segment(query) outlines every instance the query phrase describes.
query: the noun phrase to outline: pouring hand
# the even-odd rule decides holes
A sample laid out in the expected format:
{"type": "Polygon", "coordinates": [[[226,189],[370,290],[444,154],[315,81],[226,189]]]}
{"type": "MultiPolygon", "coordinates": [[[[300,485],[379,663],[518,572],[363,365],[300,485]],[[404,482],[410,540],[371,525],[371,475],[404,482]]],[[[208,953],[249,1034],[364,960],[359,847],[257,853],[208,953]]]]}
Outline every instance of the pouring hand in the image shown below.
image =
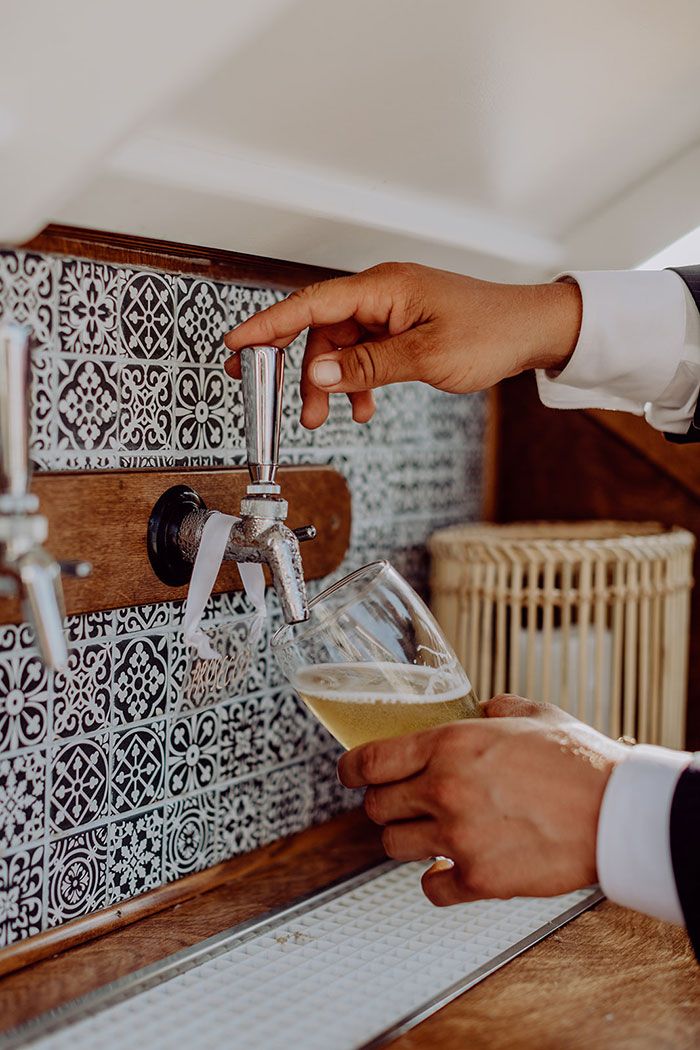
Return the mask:
{"type": "Polygon", "coordinates": [[[351,276],[307,286],[248,319],[225,336],[225,345],[233,353],[224,366],[231,376],[241,376],[237,351],[246,345],[267,344],[284,347],[309,327],[302,373],[302,424],[313,429],[327,419],[329,393],[347,393],[353,404],[353,418],[360,423],[370,419],[374,411],[373,389],[391,383],[419,380],[451,393],[465,393],[488,388],[503,378],[533,367],[560,369],[576,345],[581,317],[581,296],[576,284],[512,285],[493,283],[413,264],[386,263],[351,276]]]}
{"type": "Polygon", "coordinates": [[[401,737],[377,741],[352,750],[340,759],[339,776],[346,787],[367,787],[365,806],[371,819],[385,827],[383,841],[388,855],[403,862],[445,855],[453,860],[451,866],[438,861],[423,877],[423,891],[436,906],[478,899],[558,895],[596,882],[596,842],[598,818],[605,788],[614,766],[627,756],[629,750],[552,706],[510,696],[499,696],[482,704],[488,718],[453,723],[401,737]]]}

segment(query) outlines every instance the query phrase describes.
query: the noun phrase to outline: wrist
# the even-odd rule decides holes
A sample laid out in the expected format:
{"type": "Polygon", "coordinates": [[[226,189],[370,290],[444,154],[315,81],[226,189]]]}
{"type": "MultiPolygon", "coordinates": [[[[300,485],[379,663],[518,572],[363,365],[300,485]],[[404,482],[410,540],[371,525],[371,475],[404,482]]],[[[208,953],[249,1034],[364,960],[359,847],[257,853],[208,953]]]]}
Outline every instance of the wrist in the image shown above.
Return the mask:
{"type": "Polygon", "coordinates": [[[564,280],[548,284],[532,286],[532,323],[530,329],[528,368],[559,372],[564,369],[575,349],[580,333],[582,318],[582,298],[580,288],[575,281],[564,280]]]}

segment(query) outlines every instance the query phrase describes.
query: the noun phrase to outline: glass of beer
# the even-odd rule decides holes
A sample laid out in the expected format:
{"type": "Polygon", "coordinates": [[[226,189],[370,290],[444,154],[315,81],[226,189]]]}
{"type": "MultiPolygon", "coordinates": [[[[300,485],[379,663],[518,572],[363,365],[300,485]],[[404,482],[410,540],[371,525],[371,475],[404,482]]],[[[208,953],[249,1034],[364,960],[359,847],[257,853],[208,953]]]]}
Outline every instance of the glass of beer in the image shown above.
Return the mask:
{"type": "Polygon", "coordinates": [[[402,576],[387,561],[378,561],[355,571],[311,600],[307,621],[281,627],[270,643],[283,672],[300,696],[333,736],[348,749],[372,740],[396,736],[456,720],[481,716],[481,710],[469,679],[429,609],[402,576]]]}

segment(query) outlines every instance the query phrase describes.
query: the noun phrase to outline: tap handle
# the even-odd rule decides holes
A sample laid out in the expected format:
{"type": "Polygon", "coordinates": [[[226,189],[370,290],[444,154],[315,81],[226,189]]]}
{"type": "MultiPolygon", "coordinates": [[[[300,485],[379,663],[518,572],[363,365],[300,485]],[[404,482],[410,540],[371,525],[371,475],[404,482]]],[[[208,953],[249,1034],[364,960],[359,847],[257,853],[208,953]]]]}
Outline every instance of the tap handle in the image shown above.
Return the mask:
{"type": "Polygon", "coordinates": [[[30,473],[29,454],[29,406],[30,328],[10,322],[0,324],[0,493],[13,500],[23,503],[28,493],[30,473]]]}
{"type": "Polygon", "coordinates": [[[254,346],[243,348],[240,352],[248,469],[253,483],[273,484],[278,463],[285,351],[273,346],[254,346]]]}

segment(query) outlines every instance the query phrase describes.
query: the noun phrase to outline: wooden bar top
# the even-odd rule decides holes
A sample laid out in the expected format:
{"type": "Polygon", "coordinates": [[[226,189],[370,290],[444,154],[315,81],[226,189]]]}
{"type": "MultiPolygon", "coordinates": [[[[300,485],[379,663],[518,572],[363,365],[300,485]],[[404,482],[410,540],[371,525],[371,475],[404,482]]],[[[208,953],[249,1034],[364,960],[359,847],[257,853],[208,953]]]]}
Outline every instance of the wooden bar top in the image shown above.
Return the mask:
{"type": "MultiPolygon", "coordinates": [[[[580,1050],[603,1047],[607,1050],[695,1050],[700,1044],[700,972],[681,930],[605,903],[587,912],[391,1043],[393,1050],[465,1050],[531,1050],[580,1050]]],[[[296,900],[383,858],[377,830],[357,811],[221,865],[190,883],[194,893],[173,904],[173,887],[169,887],[160,911],[153,900],[141,919],[137,907],[112,909],[110,921],[95,925],[100,934],[52,956],[38,959],[0,979],[0,1032],[239,922],[296,900]]],[[[7,970],[13,948],[0,952],[0,967],[7,970]]]]}

